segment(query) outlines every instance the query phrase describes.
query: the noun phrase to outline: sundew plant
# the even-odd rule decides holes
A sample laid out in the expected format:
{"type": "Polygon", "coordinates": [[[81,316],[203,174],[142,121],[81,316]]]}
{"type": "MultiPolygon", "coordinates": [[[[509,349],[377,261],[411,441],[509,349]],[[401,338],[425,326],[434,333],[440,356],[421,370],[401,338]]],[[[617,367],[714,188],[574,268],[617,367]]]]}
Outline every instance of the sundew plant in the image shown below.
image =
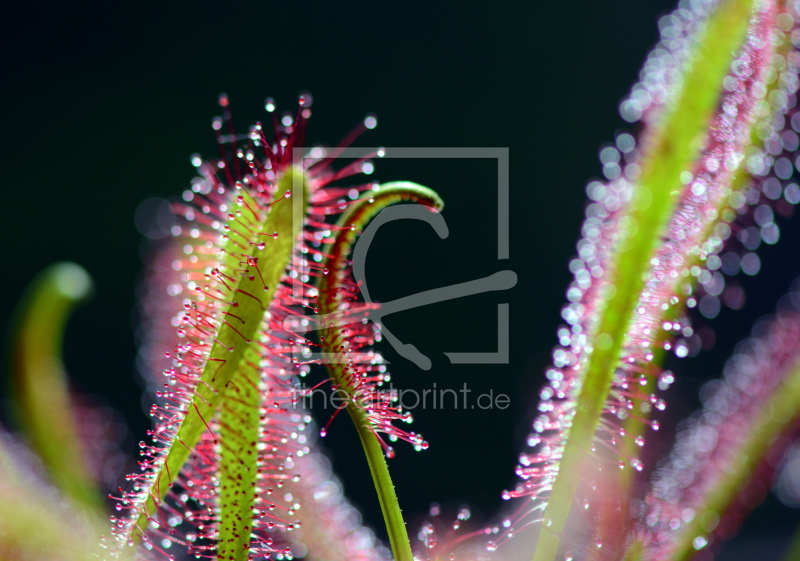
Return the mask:
{"type": "Polygon", "coordinates": [[[220,116],[212,121],[220,153],[212,157],[192,156],[198,177],[169,204],[169,237],[154,244],[142,296],[142,345],[150,386],[152,428],[140,437],[138,465],[105,500],[98,487],[91,408],[69,394],[60,358],[62,332],[70,309],[90,292],[91,281],[81,266],[61,261],[35,279],[17,312],[10,349],[14,411],[21,434],[0,437],[0,560],[180,559],[459,560],[711,560],[776,480],[791,480],[800,420],[800,281],[776,302],[776,313],[759,321],[703,393],[703,407],[682,424],[669,453],[658,456],[666,391],[678,376],[663,366],[665,359],[697,354],[706,343],[697,322],[712,325],[722,307],[741,308],[745,296],[735,277],[760,272],[759,247],[783,242],[777,220],[790,217],[800,197],[798,184],[800,3],[774,0],[682,0],[676,10],[660,20],[661,37],[619,112],[631,126],[599,151],[605,179],[587,184],[588,204],[557,333],[558,340],[517,466],[507,466],[517,482],[503,491],[504,481],[480,481],[505,499],[504,508],[487,525],[473,524],[466,507],[446,521],[435,503],[421,528],[408,526],[391,479],[393,457],[424,452],[430,446],[387,383],[396,381],[381,354],[380,306],[366,298],[357,245],[372,221],[396,205],[406,205],[441,234],[443,202],[433,189],[407,181],[373,183],[369,175],[390,148],[346,159],[347,146],[377,122],[371,114],[335,148],[306,144],[312,97],[303,93],[295,110],[280,114],[271,98],[266,101],[267,119],[244,130],[235,126],[228,96],[219,96],[220,116]],[[383,545],[364,526],[342,523],[352,509],[336,484],[321,446],[336,415],[349,417],[360,439],[367,462],[389,537],[383,545]],[[305,407],[302,380],[313,369],[327,370],[326,385],[341,403],[333,415],[315,419],[305,407]]]}

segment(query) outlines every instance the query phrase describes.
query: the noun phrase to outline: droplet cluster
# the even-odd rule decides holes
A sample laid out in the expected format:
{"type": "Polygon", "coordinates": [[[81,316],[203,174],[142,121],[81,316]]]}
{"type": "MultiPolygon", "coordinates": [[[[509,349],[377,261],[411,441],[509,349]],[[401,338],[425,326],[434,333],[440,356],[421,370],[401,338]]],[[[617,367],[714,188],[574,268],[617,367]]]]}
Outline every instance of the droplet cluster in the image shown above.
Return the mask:
{"type": "MultiPolygon", "coordinates": [[[[422,524],[416,533],[415,554],[415,559],[421,561],[488,561],[493,558],[487,549],[482,547],[476,547],[476,542],[485,540],[485,536],[490,536],[498,533],[502,528],[496,527],[474,530],[468,528],[472,516],[471,509],[465,505],[461,505],[455,514],[450,517],[448,522],[442,514],[442,507],[437,503],[432,503],[429,510],[428,517],[422,524]]],[[[507,522],[505,528],[509,527],[507,522]]]]}
{"type": "MultiPolygon", "coordinates": [[[[727,195],[727,204],[722,208],[711,239],[716,247],[692,274],[697,278],[697,288],[687,304],[705,318],[716,318],[723,305],[738,310],[744,305],[745,295],[735,278],[737,274],[754,275],[761,270],[761,261],[756,251],[763,244],[776,244],[780,237],[778,218],[791,216],[800,197],[800,188],[797,183],[797,150],[800,145],[800,114],[797,109],[798,70],[800,63],[796,49],[798,45],[796,27],[797,11],[793,8],[787,12],[778,14],[773,22],[773,33],[767,38],[774,51],[758,85],[755,89],[757,99],[753,108],[755,120],[752,142],[744,151],[733,187],[727,195]]],[[[697,336],[685,340],[689,356],[700,350],[697,336]]],[[[729,76],[724,83],[727,92],[734,88],[734,80],[729,76]]],[[[742,65],[733,67],[737,76],[743,71],[742,65]]]]}

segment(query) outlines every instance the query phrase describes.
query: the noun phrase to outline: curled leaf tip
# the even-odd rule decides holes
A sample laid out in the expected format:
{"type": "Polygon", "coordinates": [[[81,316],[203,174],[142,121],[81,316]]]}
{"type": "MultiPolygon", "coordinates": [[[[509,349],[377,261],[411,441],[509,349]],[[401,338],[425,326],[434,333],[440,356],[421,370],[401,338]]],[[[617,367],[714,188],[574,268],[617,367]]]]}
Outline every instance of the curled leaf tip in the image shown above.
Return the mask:
{"type": "Polygon", "coordinates": [[[93,288],[93,284],[91,278],[86,270],[79,265],[72,262],[60,262],[51,266],[49,271],[52,276],[53,288],[66,298],[78,302],[86,299],[91,295],[93,288]]]}
{"type": "Polygon", "coordinates": [[[326,363],[333,385],[344,393],[346,406],[362,442],[376,489],[395,558],[399,561],[410,561],[414,558],[397,498],[385,458],[395,457],[395,450],[379,436],[386,433],[391,441],[398,439],[410,442],[416,450],[428,449],[428,444],[419,433],[399,428],[395,422],[412,422],[412,417],[393,401],[393,396],[380,388],[389,375],[381,355],[370,348],[379,335],[378,329],[363,322],[380,306],[376,304],[361,304],[358,299],[365,287],[360,279],[354,277],[354,270],[363,270],[363,264],[350,264],[349,257],[359,236],[367,224],[381,212],[392,204],[406,202],[417,203],[436,211],[444,207],[442,200],[434,191],[412,182],[394,182],[378,186],[351,204],[339,221],[335,238],[326,250],[325,274],[319,278],[319,302],[320,342],[327,356],[326,363]]]}

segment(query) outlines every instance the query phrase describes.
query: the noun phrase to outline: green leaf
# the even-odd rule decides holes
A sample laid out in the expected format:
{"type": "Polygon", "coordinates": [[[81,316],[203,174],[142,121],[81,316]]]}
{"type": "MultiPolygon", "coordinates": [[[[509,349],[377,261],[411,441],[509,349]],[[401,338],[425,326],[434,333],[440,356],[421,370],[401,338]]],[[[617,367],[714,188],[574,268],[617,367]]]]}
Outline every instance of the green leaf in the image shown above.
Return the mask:
{"type": "Polygon", "coordinates": [[[649,138],[642,161],[642,172],[625,218],[626,223],[638,232],[618,245],[609,278],[614,289],[598,310],[599,321],[587,344],[592,350],[584,370],[584,378],[552,491],[543,515],[546,524],[541,530],[534,555],[534,561],[552,561],[557,553],[560,540],[586,462],[590,455],[590,447],[608,397],[634,310],[645,283],[651,260],[661,242],[660,238],[676,206],[682,187],[680,175],[691,168],[706,137],[709,121],[719,101],[724,78],[737,51],[743,43],[755,0],[724,0],[707,23],[705,39],[696,49],[684,76],[683,88],[649,138]]]}
{"type": "MultiPolygon", "coordinates": [[[[638,453],[637,438],[643,438],[647,425],[640,421],[649,417],[652,407],[646,403],[649,395],[656,391],[656,377],[649,377],[639,390],[643,397],[633,399],[633,409],[637,414],[627,418],[623,424],[625,435],[622,439],[621,454],[626,457],[633,457],[638,453]]],[[[757,112],[758,117],[750,128],[750,146],[763,148],[764,141],[758,136],[771,127],[772,114],[768,111],[757,112]]],[[[773,38],[776,55],[781,55],[772,59],[772,71],[777,73],[781,72],[783,60],[794,47],[786,34],[774,34],[773,38]]],[[[751,186],[752,177],[747,165],[740,165],[735,171],[729,187],[730,193],[742,192],[751,186]]],[[[665,354],[662,344],[671,338],[661,330],[655,337],[653,347],[654,356],[652,364],[662,365],[665,354]]],[[[731,221],[736,214],[730,205],[730,195],[721,198],[718,203],[716,213],[726,223],[731,221]]],[[[629,497],[634,473],[630,470],[619,470],[618,475],[622,486],[621,497],[629,497]]],[[[781,91],[782,79],[773,79],[766,84],[766,92],[762,99],[768,100],[773,98],[773,92],[781,91]]],[[[691,255],[686,267],[696,266],[704,267],[705,255],[698,252],[691,255]]],[[[703,239],[711,239],[713,229],[721,222],[709,221],[704,226],[703,239]]],[[[670,308],[662,319],[667,322],[675,321],[682,310],[675,308],[670,308]]],[[[675,284],[676,291],[681,282],[675,284]]],[[[612,532],[616,533],[616,529],[611,528],[612,532]]]]}
{"type": "Polygon", "coordinates": [[[258,451],[261,398],[261,393],[258,389],[260,380],[259,373],[253,365],[258,364],[260,358],[254,350],[248,349],[245,354],[245,362],[226,388],[218,419],[221,454],[219,466],[220,492],[220,523],[217,556],[222,559],[247,560],[253,524],[253,509],[256,497],[256,486],[258,471],[258,451]]]}
{"type": "Polygon", "coordinates": [[[41,459],[56,484],[67,497],[79,506],[101,512],[102,506],[95,483],[84,460],[82,448],[73,417],[65,370],[61,360],[62,337],[70,311],[90,294],[92,285],[89,275],[81,266],[63,261],[46,268],[32,283],[16,311],[11,343],[12,367],[11,394],[15,412],[23,433],[41,459]]]}
{"type": "MultiPolygon", "coordinates": [[[[250,532],[254,499],[253,483],[256,473],[256,452],[241,454],[241,446],[257,441],[257,423],[252,423],[252,408],[258,412],[257,392],[245,391],[252,379],[254,367],[248,364],[248,354],[252,353],[262,321],[283,275],[288,266],[305,217],[307,201],[306,178],[302,170],[290,168],[277,179],[278,193],[289,193],[269,206],[266,217],[253,218],[258,231],[251,232],[253,257],[251,262],[242,264],[241,241],[231,234],[224,250],[225,269],[231,271],[248,267],[249,274],[241,277],[233,289],[235,300],[225,305],[221,317],[237,317],[236,323],[223,323],[216,336],[199,384],[173,441],[157,471],[153,475],[153,487],[143,504],[136,523],[131,528],[132,538],[139,538],[148,524],[148,519],[157,509],[222,403],[226,405],[220,415],[221,431],[214,437],[222,446],[224,465],[219,473],[222,498],[219,542],[228,559],[247,560],[250,538],[250,532]],[[278,235],[259,247],[258,232],[278,235]]],[[[261,207],[245,189],[241,189],[242,206],[257,209],[261,207]]]]}
{"type": "Polygon", "coordinates": [[[648,557],[678,561],[688,561],[715,539],[717,528],[725,528],[725,535],[735,530],[736,522],[726,521],[725,517],[740,518],[756,504],[757,497],[766,490],[763,479],[772,473],[771,463],[784,454],[800,417],[800,312],[784,310],[770,325],[759,324],[760,336],[739,347],[740,353],[727,367],[725,376],[705,403],[703,410],[677,438],[669,460],[658,473],[647,501],[649,523],[642,526],[650,536],[648,557]],[[678,527],[670,526],[678,512],[691,513],[681,517],[678,527]]]}

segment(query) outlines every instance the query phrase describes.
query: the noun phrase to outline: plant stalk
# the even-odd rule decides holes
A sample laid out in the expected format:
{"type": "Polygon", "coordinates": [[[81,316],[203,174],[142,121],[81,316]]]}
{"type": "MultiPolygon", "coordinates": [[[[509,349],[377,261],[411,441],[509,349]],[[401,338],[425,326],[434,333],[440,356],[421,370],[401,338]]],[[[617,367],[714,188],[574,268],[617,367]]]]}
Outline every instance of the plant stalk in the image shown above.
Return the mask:
{"type": "Polygon", "coordinates": [[[350,401],[347,406],[347,410],[353,421],[364,449],[386,526],[395,561],[413,561],[414,557],[412,552],[408,535],[393,483],[379,438],[371,430],[365,411],[350,401]]]}

